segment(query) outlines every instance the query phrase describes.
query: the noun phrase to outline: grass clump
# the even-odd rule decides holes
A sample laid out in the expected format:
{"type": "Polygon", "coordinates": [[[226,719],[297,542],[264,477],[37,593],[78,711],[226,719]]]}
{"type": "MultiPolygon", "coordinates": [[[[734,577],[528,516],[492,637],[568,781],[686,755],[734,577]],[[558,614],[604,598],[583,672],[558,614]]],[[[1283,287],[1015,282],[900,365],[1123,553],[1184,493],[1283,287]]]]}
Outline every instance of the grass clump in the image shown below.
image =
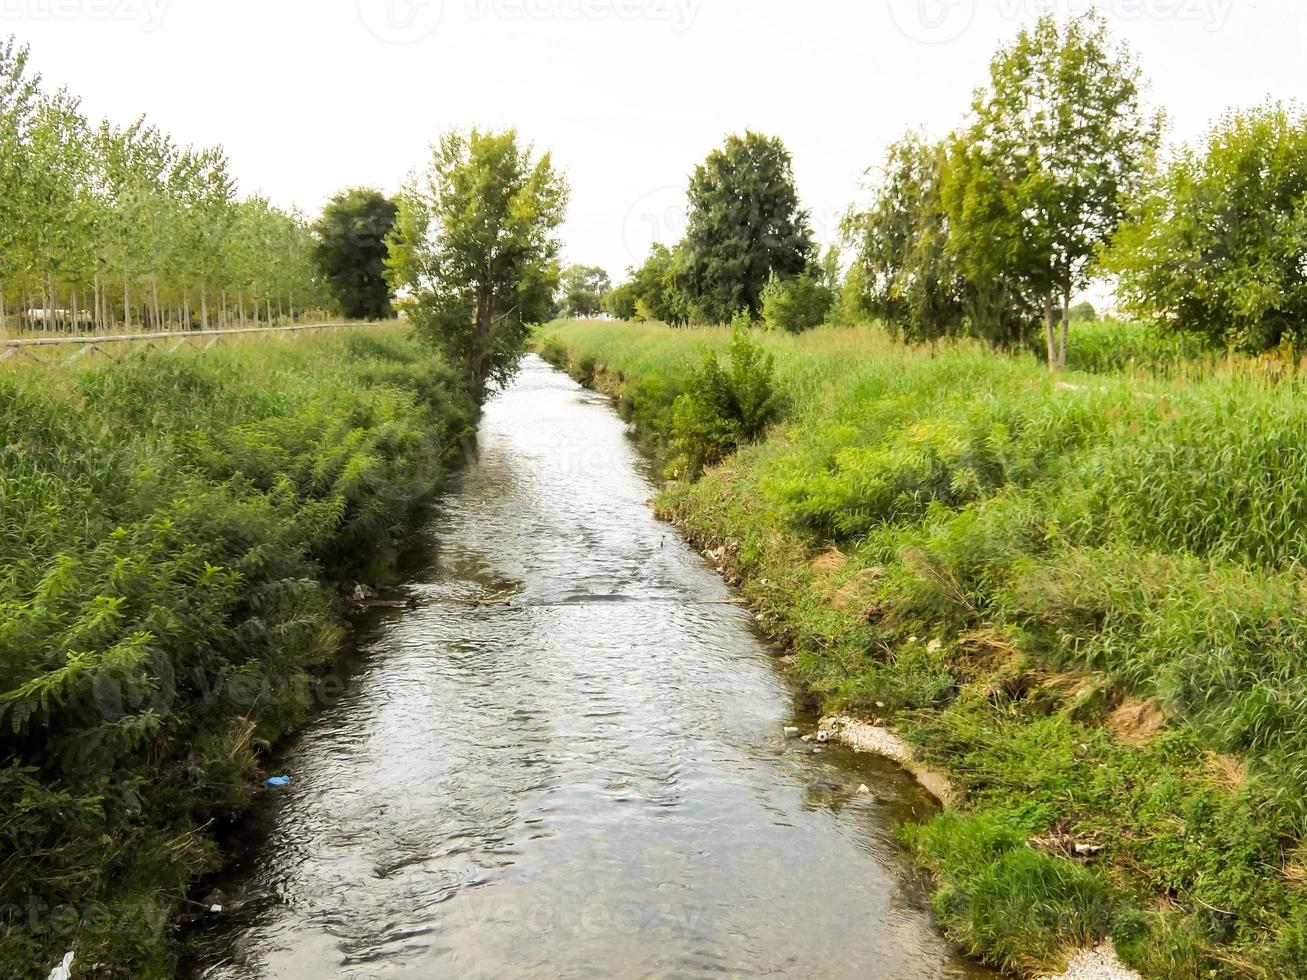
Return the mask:
{"type": "Polygon", "coordinates": [[[0,911],[0,974],[29,975],[76,947],[79,959],[143,978],[172,976],[174,953],[169,922],[195,876],[213,867],[220,856],[206,829],[246,807],[257,784],[259,751],[302,720],[311,703],[313,670],[332,661],[342,642],[338,581],[381,576],[475,417],[475,408],[445,365],[391,326],[309,338],[256,340],[200,353],[132,353],[117,363],[0,372],[0,911]]]}
{"type": "MultiPolygon", "coordinates": [[[[795,651],[797,672],[827,706],[893,725],[964,790],[964,809],[912,834],[915,848],[941,885],[939,912],[948,929],[980,957],[1029,973],[1059,968],[1069,948],[1112,935],[1124,957],[1151,978],[1303,976],[1307,910],[1307,733],[1301,725],[1307,688],[1307,511],[1307,406],[1301,380],[1231,360],[1115,372],[1048,374],[1036,361],[961,342],[906,349],[875,329],[822,328],[798,337],[768,333],[757,342],[774,358],[777,393],[786,407],[781,423],[694,482],[670,485],[659,504],[702,547],[720,548],[769,632],[795,651]]],[[[592,360],[597,381],[639,406],[642,391],[683,392],[698,342],[724,348],[724,332],[574,322],[550,330],[567,363],[592,360]]],[[[667,423],[649,415],[642,435],[665,440],[667,423]]]]}
{"type": "Polygon", "coordinates": [[[950,932],[969,951],[1008,968],[1039,967],[1072,950],[1094,946],[1109,933],[1113,904],[1102,880],[1080,866],[1031,849],[1017,822],[986,814],[966,816],[947,813],[928,824],[908,827],[907,837],[917,853],[945,884],[933,896],[932,907],[950,932]]]}

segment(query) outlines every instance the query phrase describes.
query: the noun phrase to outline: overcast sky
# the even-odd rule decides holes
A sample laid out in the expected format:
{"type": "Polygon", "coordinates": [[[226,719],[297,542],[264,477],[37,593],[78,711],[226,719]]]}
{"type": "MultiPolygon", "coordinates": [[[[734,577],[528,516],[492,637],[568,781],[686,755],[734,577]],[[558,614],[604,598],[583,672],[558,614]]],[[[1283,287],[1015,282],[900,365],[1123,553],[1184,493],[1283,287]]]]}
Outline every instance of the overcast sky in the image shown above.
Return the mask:
{"type": "MultiPolygon", "coordinates": [[[[315,213],[333,192],[353,184],[395,191],[438,134],[451,126],[516,127],[541,147],[550,147],[574,186],[565,238],[567,259],[606,266],[615,276],[644,256],[655,237],[673,242],[681,231],[685,185],[692,168],[729,133],[751,128],[782,137],[793,152],[799,189],[823,241],[833,238],[839,216],[858,195],[861,176],[910,125],[942,136],[959,121],[996,45],[1047,9],[1078,13],[1086,0],[406,0],[0,0],[0,28],[31,44],[36,65],[46,78],[81,95],[88,115],[124,122],[143,112],[184,142],[225,145],[243,193],[264,192],[280,205],[315,213]]],[[[1104,0],[1097,5],[1142,60],[1154,102],[1168,111],[1171,140],[1195,138],[1221,111],[1274,98],[1307,100],[1307,13],[1301,0],[1104,0]]]]}

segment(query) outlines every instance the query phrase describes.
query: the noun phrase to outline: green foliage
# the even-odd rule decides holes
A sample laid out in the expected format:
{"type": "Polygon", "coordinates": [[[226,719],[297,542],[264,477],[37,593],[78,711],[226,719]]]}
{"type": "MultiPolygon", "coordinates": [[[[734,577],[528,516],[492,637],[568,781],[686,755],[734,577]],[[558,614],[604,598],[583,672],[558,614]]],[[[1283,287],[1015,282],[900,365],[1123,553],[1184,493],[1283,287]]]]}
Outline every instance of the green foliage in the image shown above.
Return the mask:
{"type": "Polygon", "coordinates": [[[334,658],[341,640],[334,581],[377,575],[406,537],[415,508],[436,486],[451,450],[474,423],[475,408],[446,366],[395,329],[286,340],[254,340],[200,353],[140,353],[80,370],[36,368],[0,375],[0,791],[0,909],[23,912],[0,933],[0,974],[30,975],[76,945],[79,957],[139,978],[173,976],[172,950],[164,924],[195,875],[214,868],[216,845],[203,829],[240,811],[257,785],[256,741],[272,742],[302,719],[311,699],[311,672],[334,658]],[[67,909],[61,917],[29,910],[67,909]]]}
{"type": "Polygon", "coordinates": [[[1203,336],[1184,333],[1160,323],[1129,321],[1081,321],[1077,331],[1077,342],[1069,351],[1068,366],[1074,370],[1104,373],[1119,371],[1137,371],[1159,376],[1196,375],[1215,368],[1218,357],[1224,362],[1224,349],[1215,349],[1203,336]]]}
{"type": "Polygon", "coordinates": [[[1071,307],[1069,311],[1070,318],[1072,323],[1079,324],[1091,323],[1097,321],[1098,317],[1097,311],[1091,302],[1087,301],[1084,301],[1071,307]]]}
{"type": "Polygon", "coordinates": [[[382,320],[393,316],[391,291],[385,276],[385,264],[388,253],[386,241],[394,229],[398,207],[375,189],[353,188],[336,195],[326,206],[314,229],[316,240],[314,256],[335,300],[345,316],[355,319],[382,320]]]}
{"type": "Polygon", "coordinates": [[[747,308],[754,316],[761,314],[763,290],[772,274],[785,279],[802,274],[815,251],[807,212],[800,209],[793,176],[791,156],[780,140],[749,132],[742,137],[733,136],[696,169],[689,187],[689,224],[683,246],[684,262],[679,280],[689,305],[690,319],[703,323],[727,323],[738,309],[747,308]]]}
{"type": "Polygon", "coordinates": [[[737,324],[729,348],[730,368],[724,369],[715,351],[705,350],[700,368],[691,375],[685,392],[675,402],[673,421],[673,449],[677,453],[676,470],[689,479],[696,479],[706,466],[718,462],[741,445],[758,437],[779,414],[779,403],[774,386],[774,359],[750,341],[747,328],[737,324]]]}
{"type": "Polygon", "coordinates": [[[561,279],[561,310],[564,316],[579,318],[596,316],[602,311],[604,299],[611,289],[611,281],[606,271],[599,267],[587,267],[574,264],[563,271],[561,279]]]}
{"type": "Polygon", "coordinates": [[[123,127],[88,121],[78,100],[63,90],[48,91],[30,70],[28,50],[11,39],[0,41],[0,332],[8,326],[54,329],[121,326],[182,329],[236,325],[250,320],[294,318],[327,302],[312,256],[312,236],[301,216],[280,212],[259,197],[240,200],[222,147],[180,148],[170,136],[141,118],[123,127]],[[22,316],[11,315],[19,303],[22,316]]]}
{"type": "Polygon", "coordinates": [[[628,270],[629,281],[608,294],[605,304],[606,310],[620,319],[646,321],[651,320],[677,326],[688,324],[690,313],[687,299],[681,289],[680,280],[685,254],[679,250],[673,251],[656,242],[647,261],[640,268],[628,270]]]}
{"type": "Polygon", "coordinates": [[[835,303],[835,292],[827,283],[821,269],[810,269],[795,278],[784,280],[773,276],[762,293],[762,317],[769,328],[798,334],[825,323],[835,303]]]}
{"type": "Polygon", "coordinates": [[[638,313],[638,304],[639,298],[636,285],[631,281],[609,290],[604,295],[602,301],[602,310],[617,319],[622,320],[634,320],[638,313]]]}
{"type": "Polygon", "coordinates": [[[1107,262],[1120,276],[1121,290],[1130,305],[1179,330],[1200,333],[1215,343],[1255,354],[1286,345],[1297,351],[1303,347],[1307,305],[1307,114],[1284,106],[1272,105],[1228,116],[1216,125],[1199,151],[1188,150],[1171,164],[1138,206],[1107,262]]]}
{"type": "Polygon", "coordinates": [[[855,259],[836,288],[835,303],[828,318],[832,324],[849,326],[870,324],[876,320],[876,314],[871,308],[868,298],[870,287],[870,279],[860,263],[855,259]]]}
{"type": "Polygon", "coordinates": [[[944,146],[931,144],[919,135],[911,134],[890,147],[882,174],[874,187],[872,205],[865,211],[851,211],[844,221],[844,238],[855,248],[855,263],[865,308],[908,340],[928,340],[961,333],[966,289],[948,245],[948,226],[941,199],[945,159],[944,146]]]}
{"type": "Polygon", "coordinates": [[[926,825],[908,827],[908,836],[921,858],[938,874],[941,885],[931,904],[952,934],[970,952],[1000,966],[1015,969],[1034,963],[1053,961],[1067,949],[1094,948],[1109,932],[1112,907],[1107,889],[1098,877],[1074,864],[1033,850],[1022,833],[996,817],[946,814],[926,825]]]}
{"type": "Polygon", "coordinates": [[[406,287],[417,297],[409,315],[420,332],[462,369],[468,388],[481,398],[490,384],[505,384],[516,368],[529,336],[529,324],[550,319],[559,283],[557,230],[563,220],[568,196],[566,181],[554,168],[548,152],[537,158],[532,146],[523,144],[514,130],[490,134],[473,129],[469,134],[453,131],[443,136],[428,170],[400,194],[398,223],[389,243],[388,269],[393,285],[406,287]]]}
{"type": "Polygon", "coordinates": [[[969,124],[952,138],[942,196],[949,223],[949,246],[962,273],[977,292],[973,327],[978,334],[1016,342],[1020,325],[1038,321],[1038,311],[1044,310],[1049,367],[1066,366],[1069,297],[1086,283],[1092,257],[1110,240],[1122,218],[1124,203],[1138,190],[1159,139],[1159,124],[1141,107],[1141,73],[1131,53],[1114,45],[1099,14],[1090,14],[1061,25],[1049,14],[996,54],[991,65],[989,86],[976,94],[969,124]],[[1057,306],[1062,307],[1062,335],[1059,343],[1054,334],[1057,306]]]}

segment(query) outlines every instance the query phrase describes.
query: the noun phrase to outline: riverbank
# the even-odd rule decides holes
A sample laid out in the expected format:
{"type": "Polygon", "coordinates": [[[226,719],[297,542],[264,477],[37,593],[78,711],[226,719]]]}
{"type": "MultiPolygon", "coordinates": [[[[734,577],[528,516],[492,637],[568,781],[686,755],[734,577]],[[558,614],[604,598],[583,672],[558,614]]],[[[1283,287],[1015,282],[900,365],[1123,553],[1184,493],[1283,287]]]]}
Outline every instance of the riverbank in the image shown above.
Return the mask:
{"type": "Polygon", "coordinates": [[[340,652],[346,629],[344,583],[379,581],[473,425],[477,413],[445,366],[395,325],[308,336],[249,339],[205,351],[128,351],[118,360],[82,360],[75,366],[24,365],[0,372],[0,566],[0,729],[5,732],[0,765],[0,974],[37,975],[75,949],[78,976],[172,977],[174,972],[173,923],[193,880],[222,862],[212,830],[246,810],[267,775],[261,767],[273,743],[300,724],[320,693],[315,678],[340,652]]]}
{"type": "MultiPolygon", "coordinates": [[[[1302,893],[1307,741],[1295,721],[1304,684],[1307,579],[1297,565],[1307,553],[1307,409],[1298,383],[1272,384],[1233,369],[1201,380],[1149,380],[1110,373],[1051,377],[1035,363],[964,344],[907,349],[871,330],[823,329],[801,337],[763,336],[786,405],[783,423],[691,484],[673,484],[659,507],[740,584],[767,632],[795,652],[795,670],[828,710],[892,728],[963,794],[959,806],[906,836],[938,884],[934,905],[948,932],[976,956],[1029,976],[1058,972],[1078,952],[1113,939],[1125,962],[1149,977],[1293,976],[1307,974],[1307,900],[1302,893]]],[[[670,452],[672,410],[706,344],[724,351],[728,333],[597,322],[549,327],[539,346],[584,382],[611,393],[654,452],[670,452]]]]}

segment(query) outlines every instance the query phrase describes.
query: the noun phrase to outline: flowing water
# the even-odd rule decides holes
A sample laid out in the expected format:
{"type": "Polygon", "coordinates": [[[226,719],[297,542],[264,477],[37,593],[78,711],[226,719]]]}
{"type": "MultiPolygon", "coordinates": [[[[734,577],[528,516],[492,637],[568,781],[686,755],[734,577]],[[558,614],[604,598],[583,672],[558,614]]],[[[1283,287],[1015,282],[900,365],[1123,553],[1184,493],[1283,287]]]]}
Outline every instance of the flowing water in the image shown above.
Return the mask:
{"type": "Polygon", "coordinates": [[[607,402],[531,357],[515,384],[486,408],[478,459],[456,480],[433,522],[431,551],[410,589],[417,608],[382,614],[362,630],[362,660],[340,694],[278,760],[294,784],[270,795],[247,832],[253,839],[221,886],[228,908],[199,931],[199,978],[671,977],[732,976],[904,978],[979,977],[987,974],[952,954],[910,884],[894,826],[932,811],[930,799],[896,768],[877,760],[785,738],[786,725],[811,726],[751,622],[710,567],[650,513],[651,481],[607,402]]]}

